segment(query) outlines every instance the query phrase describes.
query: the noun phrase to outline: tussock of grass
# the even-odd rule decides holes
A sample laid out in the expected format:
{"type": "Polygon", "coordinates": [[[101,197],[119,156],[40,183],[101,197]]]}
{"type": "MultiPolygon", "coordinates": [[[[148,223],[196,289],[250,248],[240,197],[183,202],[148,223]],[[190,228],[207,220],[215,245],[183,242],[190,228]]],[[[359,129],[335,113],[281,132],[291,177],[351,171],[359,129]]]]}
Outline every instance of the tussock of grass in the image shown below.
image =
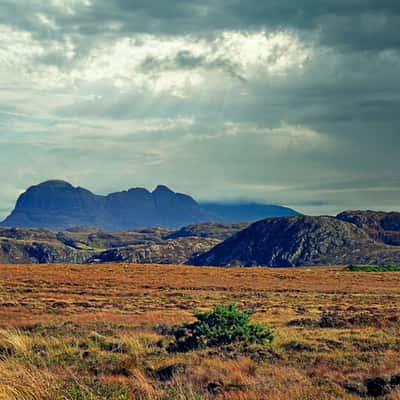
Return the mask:
{"type": "Polygon", "coordinates": [[[47,370],[42,368],[37,368],[30,364],[25,365],[15,360],[8,359],[0,363],[0,398],[3,400],[53,400],[57,398],[57,393],[59,389],[59,380],[47,370]]]}

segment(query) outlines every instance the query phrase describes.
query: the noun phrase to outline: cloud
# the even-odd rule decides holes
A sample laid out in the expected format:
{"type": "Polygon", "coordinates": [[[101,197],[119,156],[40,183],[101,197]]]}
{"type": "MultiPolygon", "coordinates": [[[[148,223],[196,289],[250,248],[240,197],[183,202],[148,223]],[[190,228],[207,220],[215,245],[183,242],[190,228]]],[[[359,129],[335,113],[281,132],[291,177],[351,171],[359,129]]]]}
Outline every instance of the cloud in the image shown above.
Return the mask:
{"type": "Polygon", "coordinates": [[[0,199],[0,209],[12,208],[13,198],[28,185],[50,178],[62,178],[103,193],[139,185],[149,187],[162,183],[205,200],[241,198],[292,205],[311,213],[334,213],[345,208],[398,208],[400,183],[398,179],[400,138],[400,83],[398,76],[400,65],[399,1],[379,0],[291,1],[187,0],[89,0],[16,1],[2,0],[0,8],[0,178],[8,187],[0,199]]]}

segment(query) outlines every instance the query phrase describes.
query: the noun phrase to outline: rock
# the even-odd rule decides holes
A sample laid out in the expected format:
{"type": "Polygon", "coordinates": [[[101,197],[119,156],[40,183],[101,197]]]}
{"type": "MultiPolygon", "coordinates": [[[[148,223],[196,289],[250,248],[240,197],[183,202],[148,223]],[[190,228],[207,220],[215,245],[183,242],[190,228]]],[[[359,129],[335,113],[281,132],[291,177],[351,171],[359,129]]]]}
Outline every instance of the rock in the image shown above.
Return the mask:
{"type": "Polygon", "coordinates": [[[293,341],[286,343],[283,347],[287,350],[298,352],[310,352],[315,351],[315,348],[309,344],[295,341],[293,341]]]}
{"type": "Polygon", "coordinates": [[[400,245],[400,212],[389,212],[363,211],[346,211],[338,215],[337,218],[344,221],[352,223],[366,231],[374,240],[377,240],[389,245],[400,245]]]}
{"type": "Polygon", "coordinates": [[[182,264],[187,262],[189,258],[195,254],[203,252],[208,250],[221,242],[217,239],[203,238],[188,237],[186,238],[172,239],[157,243],[112,249],[103,252],[92,256],[88,261],[90,263],[113,262],[148,263],[165,264],[182,264]]]}
{"type": "Polygon", "coordinates": [[[207,387],[207,391],[212,394],[216,395],[224,392],[224,385],[222,382],[216,381],[218,382],[212,382],[208,383],[207,387]]]}
{"type": "Polygon", "coordinates": [[[186,365],[182,363],[176,363],[178,364],[173,364],[169,366],[161,368],[156,371],[155,370],[154,376],[161,381],[167,381],[172,379],[175,375],[185,373],[187,369],[186,365]]]}
{"type": "Polygon", "coordinates": [[[349,393],[362,397],[366,397],[368,395],[368,391],[366,387],[363,383],[357,382],[347,382],[343,384],[344,389],[349,393]]]}
{"type": "Polygon", "coordinates": [[[400,374],[394,374],[396,375],[392,375],[390,381],[390,385],[393,387],[400,386],[400,374]]]}
{"type": "Polygon", "coordinates": [[[365,381],[365,385],[367,389],[367,395],[373,397],[378,397],[383,396],[389,394],[392,389],[390,385],[390,381],[386,378],[380,377],[376,377],[374,378],[370,378],[365,381]]]}
{"type": "Polygon", "coordinates": [[[382,327],[386,322],[386,316],[380,314],[369,312],[360,312],[358,313],[348,309],[347,310],[333,311],[328,312],[324,311],[321,315],[319,325],[322,328],[340,328],[363,327],[371,326],[376,327],[382,327]]]}
{"type": "Polygon", "coordinates": [[[186,226],[167,236],[166,235],[166,239],[175,239],[183,237],[192,237],[213,238],[221,240],[225,240],[233,235],[238,232],[246,228],[251,224],[247,223],[234,223],[230,224],[216,223],[204,223],[202,224],[194,224],[186,226]]]}

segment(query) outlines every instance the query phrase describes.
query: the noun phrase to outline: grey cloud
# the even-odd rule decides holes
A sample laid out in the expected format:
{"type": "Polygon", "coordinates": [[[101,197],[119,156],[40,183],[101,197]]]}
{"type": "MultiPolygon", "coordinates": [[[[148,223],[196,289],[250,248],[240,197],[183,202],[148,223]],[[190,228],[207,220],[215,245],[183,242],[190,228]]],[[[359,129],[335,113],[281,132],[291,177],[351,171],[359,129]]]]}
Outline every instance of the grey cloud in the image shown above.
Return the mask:
{"type": "Polygon", "coordinates": [[[147,57],[141,65],[141,69],[145,72],[158,72],[172,70],[191,70],[199,68],[210,70],[219,70],[224,71],[234,78],[246,83],[246,78],[242,76],[240,68],[227,58],[218,58],[213,60],[209,60],[204,56],[195,55],[187,50],[179,51],[176,56],[172,58],[161,59],[153,57],[147,57]]]}
{"type": "Polygon", "coordinates": [[[3,142],[0,151],[1,179],[14,182],[0,208],[8,209],[13,198],[25,186],[49,178],[67,179],[100,192],[108,192],[136,185],[150,187],[162,182],[203,199],[226,199],[243,198],[297,205],[303,211],[333,213],[343,208],[399,208],[400,183],[398,178],[400,138],[400,81],[397,76],[400,66],[400,5],[399,1],[371,0],[282,0],[160,1],[96,0],[91,7],[77,6],[74,15],[38,0],[25,1],[3,0],[0,5],[0,22],[31,33],[45,48],[53,42],[61,46],[34,59],[30,69],[35,70],[42,64],[55,67],[62,71],[74,70],[91,55],[92,49],[138,33],[150,33],[160,39],[173,34],[212,41],[220,30],[281,30],[295,33],[315,51],[303,69],[279,76],[257,75],[250,78],[227,56],[210,61],[185,49],[170,57],[148,57],[141,65],[142,72],[150,76],[167,71],[182,72],[201,69],[206,77],[199,87],[186,89],[185,96],[179,97],[168,91],[157,93],[133,86],[119,90],[111,79],[75,83],[53,89],[14,88],[21,96],[13,98],[8,87],[0,88],[0,125],[3,142]],[[310,129],[321,138],[304,144],[295,140],[277,144],[268,136],[268,130],[280,128],[285,125],[310,129]],[[180,118],[193,119],[192,124],[141,130],[133,128],[134,121],[159,119],[165,123],[180,118]],[[75,57],[67,60],[62,43],[69,36],[76,47],[75,57]],[[44,13],[56,23],[59,29],[51,29],[38,22],[36,13],[44,13]],[[238,132],[229,135],[225,132],[226,124],[238,124],[238,132]],[[254,134],[257,129],[265,129],[265,134],[254,134]]]}
{"type": "Polygon", "coordinates": [[[295,2],[291,0],[272,0],[265,2],[254,0],[187,1],[173,0],[167,2],[155,0],[93,0],[92,6],[76,6],[76,12],[70,15],[58,7],[46,5],[42,2],[34,0],[17,2],[9,0],[4,0],[0,6],[1,11],[0,18],[3,22],[31,32],[36,36],[43,39],[59,38],[66,34],[85,37],[87,41],[106,40],[120,36],[141,32],[157,34],[211,35],[217,31],[229,29],[237,30],[268,29],[286,29],[315,34],[325,44],[347,48],[356,48],[360,50],[379,50],[399,47],[400,35],[398,28],[400,20],[400,9],[399,2],[395,0],[300,0],[295,2]],[[37,21],[36,14],[41,12],[50,16],[61,29],[52,30],[37,21]]]}

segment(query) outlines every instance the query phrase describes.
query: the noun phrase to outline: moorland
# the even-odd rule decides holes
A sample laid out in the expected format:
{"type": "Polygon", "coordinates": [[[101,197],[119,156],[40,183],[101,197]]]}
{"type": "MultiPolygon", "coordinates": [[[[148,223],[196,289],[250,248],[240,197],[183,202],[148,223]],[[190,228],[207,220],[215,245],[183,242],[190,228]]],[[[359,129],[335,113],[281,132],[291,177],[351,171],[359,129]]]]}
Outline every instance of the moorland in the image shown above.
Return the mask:
{"type": "Polygon", "coordinates": [[[353,271],[340,267],[274,269],[268,268],[221,268],[168,265],[109,264],[89,265],[60,264],[54,265],[0,265],[0,398],[5,400],[58,399],[78,400],[125,399],[349,399],[384,397],[391,400],[400,398],[399,338],[400,274],[396,272],[353,271]],[[183,352],[169,350],[173,335],[173,327],[195,320],[193,312],[211,310],[217,304],[227,305],[234,302],[240,310],[251,310],[251,320],[269,328],[274,338],[270,344],[241,346],[233,345],[204,348],[183,352]]]}

